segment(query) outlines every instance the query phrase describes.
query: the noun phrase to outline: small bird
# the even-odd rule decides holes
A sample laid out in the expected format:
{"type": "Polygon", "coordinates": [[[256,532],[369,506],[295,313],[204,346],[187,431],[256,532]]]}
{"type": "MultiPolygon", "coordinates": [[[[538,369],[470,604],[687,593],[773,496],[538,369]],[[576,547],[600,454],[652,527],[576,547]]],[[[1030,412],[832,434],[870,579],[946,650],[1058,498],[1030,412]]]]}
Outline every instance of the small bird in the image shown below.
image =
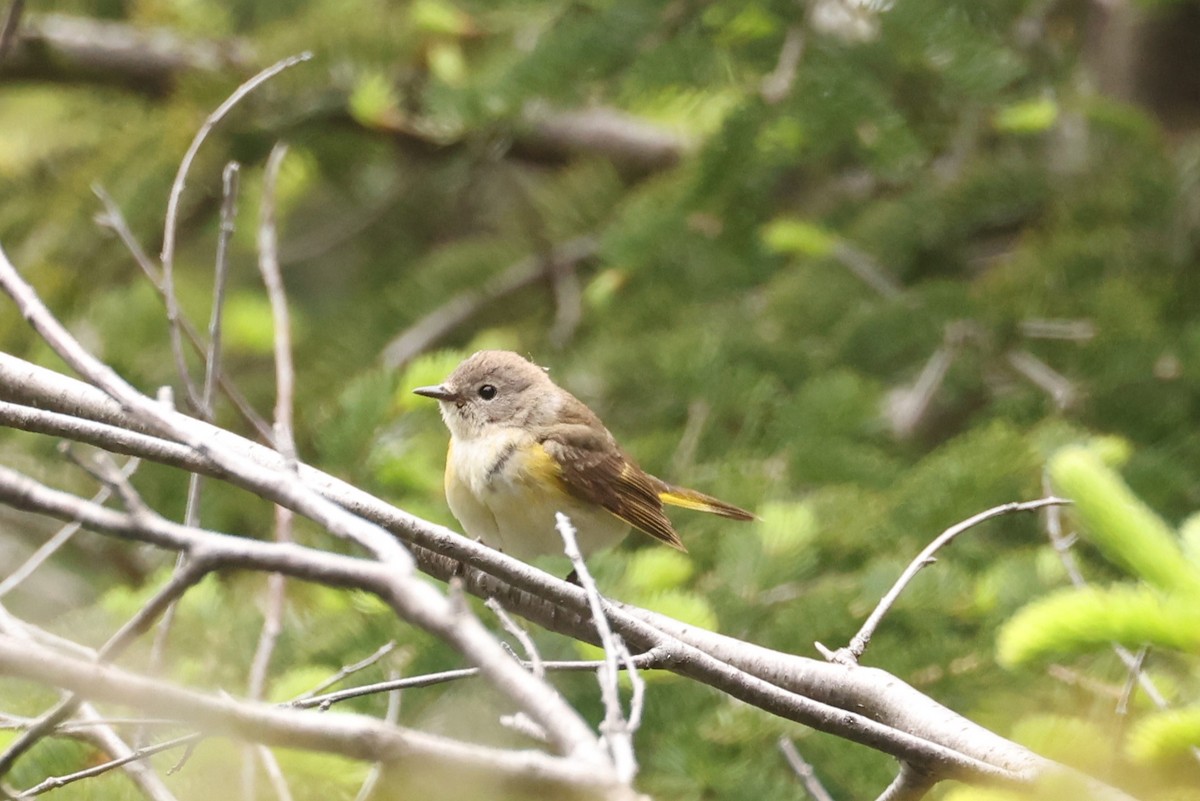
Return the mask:
{"type": "Polygon", "coordinates": [[[563,542],[556,528],[556,511],[567,515],[575,528],[581,552],[585,555],[620,542],[632,526],[680,550],[687,550],[663,510],[664,504],[716,514],[738,520],[754,520],[752,513],[694,490],[674,486],[643,471],[620,447],[596,415],[572,394],[556,385],[542,368],[511,351],[479,351],[462,362],[442,384],[414,389],[415,394],[436,399],[451,435],[445,473],[445,492],[449,507],[468,535],[521,560],[563,552],[563,542]]]}

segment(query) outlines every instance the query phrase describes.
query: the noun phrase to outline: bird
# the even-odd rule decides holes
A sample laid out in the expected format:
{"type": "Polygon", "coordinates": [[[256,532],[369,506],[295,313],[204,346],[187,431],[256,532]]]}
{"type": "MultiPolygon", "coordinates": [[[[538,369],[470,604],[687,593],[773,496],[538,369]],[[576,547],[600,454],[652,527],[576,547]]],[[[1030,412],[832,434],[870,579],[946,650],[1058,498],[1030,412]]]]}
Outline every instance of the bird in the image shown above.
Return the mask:
{"type": "Polygon", "coordinates": [[[623,449],[595,413],[571,393],[555,384],[544,369],[511,350],[482,350],[464,359],[440,385],[417,387],[413,393],[436,400],[450,436],[444,479],[446,502],[468,536],[526,562],[548,554],[563,554],[563,540],[556,526],[556,512],[566,514],[575,530],[579,547],[584,556],[619,543],[633,527],[682,552],[687,550],[663,508],[665,504],[743,521],[756,519],[751,512],[692,489],[674,485],[645,472],[623,449]]]}

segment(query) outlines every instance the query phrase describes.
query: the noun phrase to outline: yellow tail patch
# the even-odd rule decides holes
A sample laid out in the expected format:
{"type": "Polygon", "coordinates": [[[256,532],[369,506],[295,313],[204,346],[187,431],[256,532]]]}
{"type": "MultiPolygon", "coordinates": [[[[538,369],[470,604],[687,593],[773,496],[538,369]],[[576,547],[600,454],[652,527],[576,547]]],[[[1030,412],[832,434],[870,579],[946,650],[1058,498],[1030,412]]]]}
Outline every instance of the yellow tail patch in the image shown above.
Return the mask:
{"type": "Polygon", "coordinates": [[[665,504],[718,515],[737,520],[754,520],[756,516],[745,510],[694,490],[673,486],[666,490],[659,492],[659,498],[665,504]]]}

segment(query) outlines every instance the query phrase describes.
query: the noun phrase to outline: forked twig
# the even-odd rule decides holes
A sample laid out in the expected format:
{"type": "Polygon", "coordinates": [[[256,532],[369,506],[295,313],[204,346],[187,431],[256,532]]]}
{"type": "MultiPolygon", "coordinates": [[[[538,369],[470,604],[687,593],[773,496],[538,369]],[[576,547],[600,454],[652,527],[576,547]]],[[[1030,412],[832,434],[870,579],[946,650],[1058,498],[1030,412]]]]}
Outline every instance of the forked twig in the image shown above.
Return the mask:
{"type": "MultiPolygon", "coordinates": [[[[619,667],[624,643],[612,631],[604,610],[604,602],[577,545],[575,529],[565,514],[556,511],[556,526],[564,543],[564,551],[571,562],[573,570],[586,594],[594,623],[605,654],[604,665],[597,673],[606,716],[600,728],[619,779],[630,783],[638,771],[632,740],[635,728],[632,724],[632,717],[626,718],[621,708],[619,689],[619,667]]],[[[627,663],[633,672],[632,659],[627,663]]]]}
{"type": "Polygon", "coordinates": [[[1069,500],[1051,496],[1027,502],[1013,502],[994,507],[958,523],[946,530],[921,551],[913,560],[877,605],[848,646],[832,652],[817,642],[816,647],[828,660],[842,664],[855,664],[862,655],[879,624],[903,591],[920,570],[936,561],[934,555],[938,550],[969,529],[992,518],[1017,512],[1034,511],[1045,507],[1069,504],[1069,500]]]}
{"type": "Polygon", "coordinates": [[[244,97],[281,72],[311,58],[313,54],[305,52],[281,60],[263,70],[242,84],[216,109],[208,115],[192,140],[180,164],[170,190],[165,218],[161,259],[164,291],[166,299],[171,347],[180,379],[191,404],[198,406],[200,398],[192,381],[183,351],[179,317],[179,304],[174,288],[174,262],[179,205],[188,173],[201,145],[211,131],[244,97]]]}

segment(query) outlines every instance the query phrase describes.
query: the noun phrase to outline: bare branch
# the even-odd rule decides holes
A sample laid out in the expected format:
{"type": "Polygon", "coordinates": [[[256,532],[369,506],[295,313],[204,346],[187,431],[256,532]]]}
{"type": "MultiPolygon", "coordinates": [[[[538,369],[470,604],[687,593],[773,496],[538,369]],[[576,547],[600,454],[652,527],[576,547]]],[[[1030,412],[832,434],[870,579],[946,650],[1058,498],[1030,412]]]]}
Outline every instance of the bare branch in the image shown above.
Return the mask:
{"type": "MultiPolygon", "coordinates": [[[[255,754],[261,762],[269,780],[276,797],[281,801],[292,801],[293,797],[282,770],[272,751],[265,745],[251,746],[255,754]]],[[[254,792],[254,785],[251,781],[246,787],[246,797],[248,801],[252,801],[256,796],[254,792]]],[[[253,772],[247,775],[254,776],[253,772]]]]}
{"type": "Polygon", "coordinates": [[[790,738],[785,736],[779,739],[778,746],[789,765],[800,779],[809,795],[816,801],[834,801],[817,777],[814,769],[801,755],[790,738]]]}
{"type": "MultiPolygon", "coordinates": [[[[112,767],[124,766],[126,774],[150,801],[174,801],[174,797],[151,767],[124,759],[133,753],[128,746],[87,702],[78,705],[78,714],[81,722],[88,726],[79,734],[103,752],[116,759],[119,764],[112,767]]],[[[0,605],[0,632],[17,642],[36,643],[38,628],[14,618],[0,605]]],[[[27,729],[39,725],[39,720],[26,720],[21,723],[27,729]]],[[[84,658],[93,659],[95,653],[84,653],[84,658]]]]}
{"type": "MultiPolygon", "coordinates": [[[[106,660],[121,653],[188,589],[202,579],[212,567],[207,558],[194,558],[181,569],[176,571],[169,582],[107,641],[96,654],[96,660],[106,660]]],[[[41,716],[8,746],[0,756],[0,776],[9,774],[18,759],[79,709],[82,699],[77,695],[69,694],[41,716]]],[[[125,513],[132,519],[149,519],[151,515],[140,513],[125,513]]]]}
{"type": "MultiPolygon", "coordinates": [[[[285,457],[289,471],[296,472],[296,449],[293,430],[294,373],[288,305],[279,264],[275,204],[276,185],[280,168],[287,151],[286,145],[277,144],[270,153],[265,170],[258,232],[259,268],[272,309],[277,398],[273,424],[275,448],[285,457]]],[[[282,574],[274,573],[267,577],[266,606],[263,624],[251,665],[248,686],[248,698],[258,701],[263,697],[271,658],[281,632],[286,600],[286,581],[282,574]]],[[[290,793],[272,753],[261,745],[256,750],[281,801],[290,801],[290,793]]],[[[284,506],[275,505],[275,541],[292,542],[293,512],[284,506]]],[[[246,760],[244,795],[248,801],[255,799],[255,774],[253,760],[246,760]]]]}
{"type": "Polygon", "coordinates": [[[300,702],[313,698],[326,689],[341,682],[348,677],[375,664],[395,649],[397,643],[392,639],[379,648],[369,656],[355,663],[345,665],[333,676],[327,679],[312,689],[298,696],[290,705],[306,708],[300,702]]]}
{"type": "Polygon", "coordinates": [[[276,213],[276,186],[280,169],[288,147],[280,142],[272,149],[265,169],[258,236],[259,268],[271,306],[274,332],[274,354],[277,398],[274,423],[275,447],[290,462],[296,462],[296,453],[293,430],[293,405],[295,377],[292,355],[290,318],[285,290],[279,264],[276,213]]]}
{"type": "MultiPolygon", "coordinates": [[[[115,232],[132,256],[165,305],[166,297],[161,269],[145,252],[129,228],[120,209],[115,202],[101,186],[95,184],[92,189],[104,206],[104,213],[96,215],[97,224],[115,232]]],[[[263,441],[269,442],[272,438],[271,429],[236,386],[224,372],[216,371],[217,382],[222,391],[246,422],[253,427],[263,441]]],[[[204,358],[207,364],[209,350],[202,341],[195,327],[183,312],[179,309],[179,322],[183,333],[195,354],[204,358]]],[[[228,181],[226,181],[225,198],[230,196],[228,181]]]]}
{"type": "Polygon", "coordinates": [[[902,294],[904,289],[876,259],[865,251],[848,241],[839,239],[834,244],[830,255],[864,283],[884,298],[894,298],[902,294]]]}
{"type": "Polygon", "coordinates": [[[759,92],[767,104],[774,105],[786,98],[795,82],[805,47],[805,32],[802,24],[793,24],[787,30],[775,68],[761,82],[759,92]]]}
{"type": "Polygon", "coordinates": [[[330,502],[287,471],[270,471],[247,464],[236,452],[202,434],[204,423],[164,410],[161,405],[136,391],[112,370],[86,352],[45,307],[29,285],[23,281],[0,248],[0,285],[16,302],[23,315],[65,361],[115,399],[151,431],[186,445],[230,476],[237,476],[263,495],[314,520],[330,532],[369,549],[390,578],[380,590],[398,614],[441,638],[481,667],[489,682],[531,715],[546,730],[560,753],[591,753],[596,759],[603,759],[585,722],[557,693],[507,658],[496,640],[473,618],[465,623],[454,613],[447,599],[415,575],[412,557],[386,531],[330,502]]]}
{"type": "Polygon", "coordinates": [[[3,24],[0,28],[0,63],[2,63],[8,54],[16,38],[25,4],[23,0],[11,0],[3,24]]]}
{"type": "Polygon", "coordinates": [[[1078,400],[1078,391],[1070,380],[1027,351],[1021,350],[1011,350],[1006,355],[1007,361],[1015,371],[1049,395],[1059,409],[1071,408],[1078,400]]]}
{"type": "MultiPolygon", "coordinates": [[[[122,767],[136,771],[140,770],[140,775],[152,776],[154,781],[161,785],[161,779],[142,763],[147,758],[163,751],[178,747],[196,738],[200,735],[189,736],[135,750],[125,748],[121,756],[67,775],[49,777],[17,794],[15,798],[30,798],[84,779],[92,778],[122,767]]],[[[174,801],[174,797],[163,785],[165,795],[157,793],[146,793],[152,798],[174,801]]]]}
{"type": "MultiPolygon", "coordinates": [[[[353,801],[368,801],[372,796],[379,780],[383,773],[383,763],[375,762],[369,771],[353,801]]],[[[389,724],[397,724],[401,703],[401,693],[398,689],[388,693],[388,704],[384,719],[389,724]]],[[[394,680],[399,677],[393,670],[388,678],[394,680]]]]}
{"type": "Polygon", "coordinates": [[[192,405],[200,405],[200,399],[191,380],[183,350],[179,316],[178,300],[174,290],[174,261],[179,203],[185,187],[186,179],[199,148],[209,133],[237,103],[261,85],[283,71],[311,58],[311,53],[302,53],[279,61],[259,73],[238,87],[217,109],[210,113],[193,138],[179,166],[169,194],[164,228],[161,258],[164,292],[166,299],[171,347],[176,363],[177,371],[192,405]]]}
{"type": "Polygon", "coordinates": [[[632,741],[634,730],[622,712],[619,691],[619,655],[624,646],[611,630],[605,613],[603,600],[578,547],[575,530],[567,516],[561,512],[556,512],[556,526],[563,540],[565,554],[570,559],[573,570],[586,594],[594,623],[605,654],[604,665],[597,673],[606,715],[600,727],[617,773],[625,781],[632,781],[637,772],[637,763],[632,741]]]}
{"type": "Polygon", "coordinates": [[[592,257],[598,252],[599,245],[593,237],[583,236],[569,241],[554,248],[549,256],[532,256],[515,263],[485,282],[481,287],[463,292],[426,315],[388,343],[382,352],[381,359],[386,368],[395,369],[407,364],[410,360],[474,317],[481,308],[499,301],[548,278],[553,270],[560,269],[562,264],[576,264],[592,257]]]}
{"type": "MultiPolygon", "coordinates": [[[[420,688],[480,676],[479,668],[463,668],[404,678],[399,678],[367,685],[363,685],[321,695],[303,695],[287,704],[299,708],[313,708],[328,709],[335,703],[349,699],[398,690],[420,688]]],[[[547,672],[566,672],[595,671],[604,665],[604,661],[542,661],[541,666],[547,672]]],[[[649,651],[632,657],[627,663],[639,669],[652,669],[658,666],[658,652],[649,651]]],[[[533,664],[526,662],[521,662],[526,668],[532,670],[533,664]]]]}
{"type": "Polygon", "coordinates": [[[142,29],[123,23],[57,14],[45,14],[24,18],[6,59],[0,62],[0,76],[7,80],[12,78],[114,85],[153,96],[162,95],[170,89],[180,73],[188,71],[215,72],[230,69],[241,71],[251,63],[250,51],[243,42],[188,40],[167,29],[142,29]]]}
{"type": "MultiPolygon", "coordinates": [[[[232,161],[227,163],[223,171],[223,193],[220,214],[220,224],[214,270],[214,284],[208,330],[210,343],[204,353],[205,375],[198,411],[202,419],[215,421],[214,389],[222,373],[220,367],[222,352],[222,324],[228,268],[228,246],[235,229],[240,166],[232,161]]],[[[158,674],[165,660],[167,644],[174,622],[176,608],[173,602],[164,612],[156,632],[150,655],[150,671],[158,674]]],[[[202,484],[202,475],[194,473],[189,475],[183,524],[191,526],[199,525],[202,484]]],[[[181,552],[177,557],[175,568],[176,573],[182,570],[187,556],[181,552]]],[[[186,318],[180,316],[180,329],[185,330],[186,318]]],[[[164,285],[161,295],[165,299],[169,298],[164,285]]],[[[140,733],[135,743],[141,743],[140,733]]]]}
{"type": "Polygon", "coordinates": [[[918,801],[926,796],[937,780],[930,775],[914,768],[908,763],[901,763],[900,770],[896,778],[877,799],[877,801],[918,801]]]}
{"type": "Polygon", "coordinates": [[[515,622],[496,598],[488,598],[485,602],[486,606],[496,615],[504,629],[517,639],[525,653],[533,673],[540,678],[545,676],[545,669],[539,653],[531,637],[520,625],[515,622]]]}
{"type": "MultiPolygon", "coordinates": [[[[0,582],[0,599],[15,589],[31,575],[48,559],[68,542],[81,527],[76,521],[65,525],[48,540],[40,546],[19,566],[0,582]]],[[[92,499],[93,503],[103,504],[112,494],[112,488],[106,485],[101,488],[92,499]]],[[[127,478],[133,474],[141,463],[138,458],[130,458],[122,470],[123,475],[127,478]]],[[[0,406],[6,407],[10,405],[0,402],[0,406]]]]}
{"type": "Polygon", "coordinates": [[[489,781],[488,786],[515,786],[539,797],[636,798],[635,794],[613,778],[611,772],[586,760],[558,758],[532,751],[506,751],[461,743],[450,739],[389,725],[364,716],[279,709],[271,706],[206,695],[133,674],[109,665],[98,665],[57,654],[3,634],[0,638],[0,668],[10,675],[63,686],[84,695],[178,719],[213,734],[251,740],[274,746],[324,751],[355,759],[387,762],[416,787],[435,788],[439,782],[489,781]]]}
{"type": "Polygon", "coordinates": [[[223,188],[219,231],[214,269],[214,283],[209,325],[209,344],[205,361],[205,375],[201,402],[202,416],[210,420],[214,419],[214,391],[218,382],[217,377],[221,375],[222,341],[222,323],[227,280],[229,271],[228,258],[229,243],[235,231],[240,166],[237,162],[229,161],[222,172],[223,188]]]}
{"type": "Polygon", "coordinates": [[[918,554],[879,603],[846,648],[840,649],[833,654],[832,660],[845,664],[856,663],[862,655],[879,624],[903,591],[920,570],[935,561],[934,554],[962,533],[987,520],[1000,516],[1017,512],[1033,511],[1049,506],[1069,504],[1068,500],[1055,497],[1049,497],[1032,501],[1007,503],[984,511],[947,529],[918,554]]]}
{"type": "Polygon", "coordinates": [[[950,367],[960,352],[955,343],[944,342],[927,360],[919,376],[912,385],[897,389],[889,393],[884,412],[895,435],[903,440],[911,437],[924,417],[936,392],[941,386],[950,367]]]}
{"type": "Polygon", "coordinates": [[[606,159],[628,176],[638,177],[674,167],[689,145],[688,141],[671,132],[614,108],[596,107],[580,110],[553,111],[538,103],[532,103],[523,108],[521,128],[513,140],[512,149],[515,155],[543,161],[565,161],[578,156],[606,159]]]}

